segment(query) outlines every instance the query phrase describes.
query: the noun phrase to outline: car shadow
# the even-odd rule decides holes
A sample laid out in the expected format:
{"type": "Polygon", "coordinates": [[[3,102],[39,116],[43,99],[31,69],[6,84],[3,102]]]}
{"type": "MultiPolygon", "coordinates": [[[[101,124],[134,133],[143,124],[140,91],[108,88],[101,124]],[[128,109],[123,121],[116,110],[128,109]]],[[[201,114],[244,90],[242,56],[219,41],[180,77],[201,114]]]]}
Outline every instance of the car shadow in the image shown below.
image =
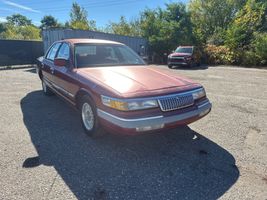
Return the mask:
{"type": "Polygon", "coordinates": [[[65,103],[55,96],[51,97],[44,96],[41,91],[34,91],[26,95],[21,101],[21,106],[24,122],[38,155],[28,155],[21,167],[31,169],[40,165],[53,166],[77,199],[217,199],[221,196],[235,183],[239,176],[239,171],[235,164],[235,159],[230,153],[217,144],[186,126],[162,133],[149,134],[129,137],[109,134],[97,139],[91,139],[83,133],[77,112],[65,103]]]}

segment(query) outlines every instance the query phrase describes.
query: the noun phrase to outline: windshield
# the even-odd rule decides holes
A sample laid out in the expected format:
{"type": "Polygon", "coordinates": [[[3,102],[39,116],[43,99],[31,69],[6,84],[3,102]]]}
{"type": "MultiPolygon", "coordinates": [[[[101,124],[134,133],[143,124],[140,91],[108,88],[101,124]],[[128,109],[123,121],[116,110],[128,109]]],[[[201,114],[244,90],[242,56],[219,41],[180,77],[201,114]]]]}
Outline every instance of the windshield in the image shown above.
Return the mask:
{"type": "Polygon", "coordinates": [[[75,63],[77,68],[80,68],[94,66],[111,66],[132,65],[143,65],[145,64],[143,60],[132,50],[128,47],[124,45],[110,44],[76,44],[74,49],[75,55],[75,63]]]}
{"type": "Polygon", "coordinates": [[[175,51],[175,52],[180,53],[190,53],[191,54],[193,50],[193,48],[191,47],[178,47],[175,51]]]}

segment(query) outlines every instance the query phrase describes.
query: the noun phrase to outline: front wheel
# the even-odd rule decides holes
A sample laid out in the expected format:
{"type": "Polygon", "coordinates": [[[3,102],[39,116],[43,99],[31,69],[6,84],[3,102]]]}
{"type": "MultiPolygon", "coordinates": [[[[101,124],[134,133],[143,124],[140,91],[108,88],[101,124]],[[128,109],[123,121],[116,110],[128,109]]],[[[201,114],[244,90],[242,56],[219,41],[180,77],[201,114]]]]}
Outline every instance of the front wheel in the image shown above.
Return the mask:
{"type": "Polygon", "coordinates": [[[81,100],[80,107],[80,115],[83,128],[85,132],[88,136],[93,137],[99,136],[103,134],[103,131],[99,124],[97,117],[96,111],[96,107],[94,103],[89,96],[83,96],[81,100]]]}
{"type": "Polygon", "coordinates": [[[168,68],[171,69],[172,69],[172,65],[168,64],[168,68]]]}

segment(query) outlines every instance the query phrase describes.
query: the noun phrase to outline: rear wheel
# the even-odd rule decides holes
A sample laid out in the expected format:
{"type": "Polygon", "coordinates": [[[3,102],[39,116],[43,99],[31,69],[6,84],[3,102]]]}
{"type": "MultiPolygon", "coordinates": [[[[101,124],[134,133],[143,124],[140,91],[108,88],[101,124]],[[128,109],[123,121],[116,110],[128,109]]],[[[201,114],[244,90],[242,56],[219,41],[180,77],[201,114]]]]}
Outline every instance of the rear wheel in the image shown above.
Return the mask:
{"type": "Polygon", "coordinates": [[[52,90],[48,87],[44,80],[42,80],[42,88],[43,92],[46,96],[50,96],[54,94],[53,93],[52,90]]]}
{"type": "Polygon", "coordinates": [[[86,96],[83,96],[80,102],[80,115],[83,128],[86,134],[91,137],[95,137],[103,135],[104,131],[103,130],[100,126],[98,121],[96,111],[96,107],[94,103],[89,96],[85,95],[86,96]]]}

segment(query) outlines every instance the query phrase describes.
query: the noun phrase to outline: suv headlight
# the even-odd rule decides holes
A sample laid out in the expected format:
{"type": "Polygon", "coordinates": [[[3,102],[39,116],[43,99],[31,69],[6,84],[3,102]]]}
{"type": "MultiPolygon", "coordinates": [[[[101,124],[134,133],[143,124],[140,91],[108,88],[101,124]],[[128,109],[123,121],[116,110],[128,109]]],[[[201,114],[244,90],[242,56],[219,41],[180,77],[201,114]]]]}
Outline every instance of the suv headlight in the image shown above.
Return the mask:
{"type": "Polygon", "coordinates": [[[139,110],[153,108],[158,107],[158,103],[157,100],[130,100],[132,99],[126,100],[113,98],[101,95],[101,99],[103,104],[109,107],[119,110],[124,111],[139,110]]]}
{"type": "Polygon", "coordinates": [[[199,89],[201,90],[197,90],[197,91],[192,93],[193,99],[196,100],[202,98],[206,96],[206,93],[204,88],[199,89]]]}

